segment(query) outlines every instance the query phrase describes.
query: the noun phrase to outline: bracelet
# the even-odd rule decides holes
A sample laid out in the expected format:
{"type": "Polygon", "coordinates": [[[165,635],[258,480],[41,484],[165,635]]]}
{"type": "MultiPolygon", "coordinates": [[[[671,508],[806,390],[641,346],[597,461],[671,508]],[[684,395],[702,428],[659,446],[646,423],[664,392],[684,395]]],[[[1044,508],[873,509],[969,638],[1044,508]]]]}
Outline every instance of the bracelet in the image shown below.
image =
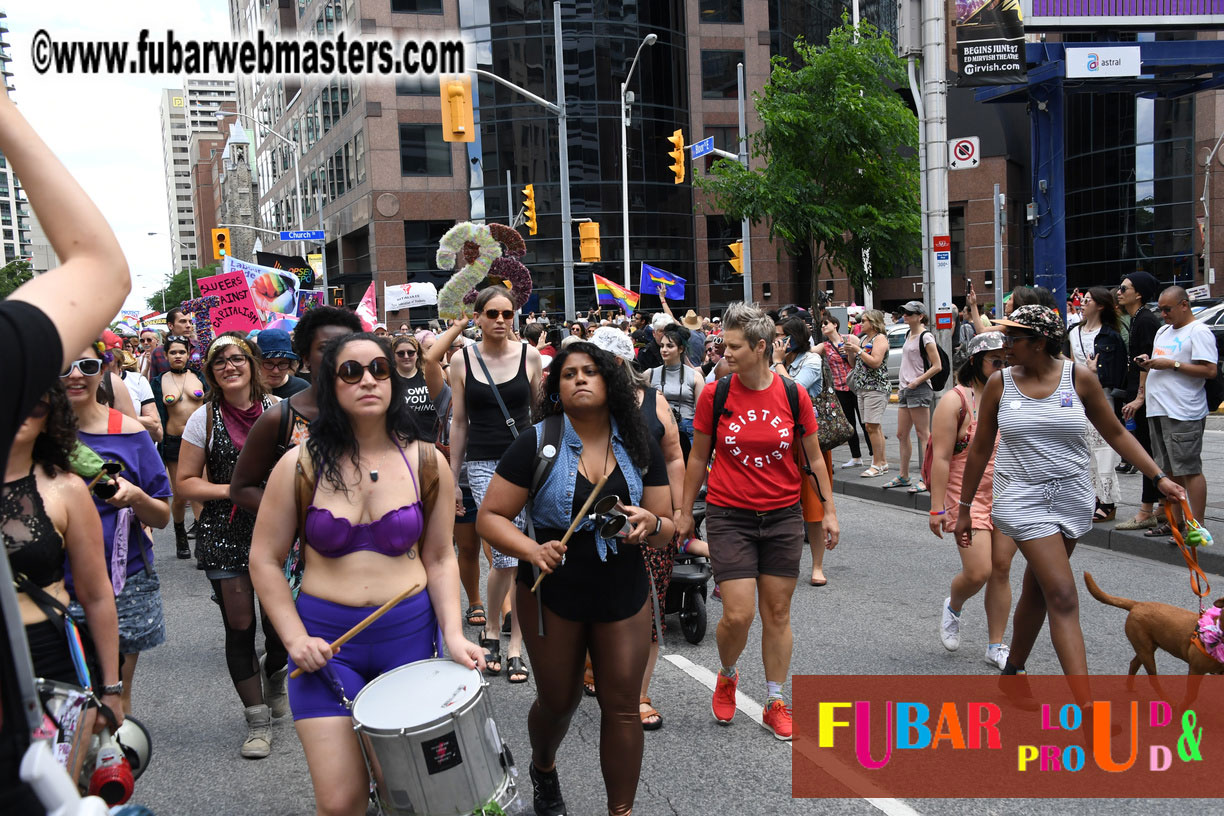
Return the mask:
{"type": "Polygon", "coordinates": [[[110,695],[121,695],[123,691],[124,686],[122,681],[120,681],[112,685],[104,685],[101,690],[103,696],[110,695]]]}
{"type": "Polygon", "coordinates": [[[972,502],[966,502],[962,500],[958,500],[958,504],[962,507],[972,509],[972,502]]]}
{"type": "Polygon", "coordinates": [[[936,516],[943,515],[947,512],[944,510],[940,510],[936,511],[932,509],[929,513],[930,516],[936,516]]]}
{"type": "Polygon", "coordinates": [[[1169,478],[1162,470],[1158,470],[1156,474],[1151,477],[1152,482],[1156,483],[1163,479],[1169,478]]]}
{"type": "Polygon", "coordinates": [[[661,532],[663,520],[663,516],[656,516],[656,526],[652,536],[657,536],[661,532]]]}

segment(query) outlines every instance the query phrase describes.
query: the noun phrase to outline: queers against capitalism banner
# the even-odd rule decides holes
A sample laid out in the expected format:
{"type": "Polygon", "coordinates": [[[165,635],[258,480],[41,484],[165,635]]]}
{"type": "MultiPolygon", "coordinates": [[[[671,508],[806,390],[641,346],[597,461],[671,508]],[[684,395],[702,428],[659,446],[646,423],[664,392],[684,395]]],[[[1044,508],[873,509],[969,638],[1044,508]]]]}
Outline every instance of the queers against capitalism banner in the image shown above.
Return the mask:
{"type": "Polygon", "coordinates": [[[1224,676],[1090,676],[1086,700],[1077,701],[1063,676],[795,676],[792,795],[797,798],[978,798],[986,791],[991,798],[1224,798],[1224,676]]]}

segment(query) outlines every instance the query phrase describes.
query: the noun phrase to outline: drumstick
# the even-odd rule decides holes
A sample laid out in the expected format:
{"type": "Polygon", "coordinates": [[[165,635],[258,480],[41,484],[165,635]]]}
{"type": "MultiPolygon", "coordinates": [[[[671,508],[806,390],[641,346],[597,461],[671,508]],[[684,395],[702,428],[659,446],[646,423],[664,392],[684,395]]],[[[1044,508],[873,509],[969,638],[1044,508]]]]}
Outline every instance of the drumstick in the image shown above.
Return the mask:
{"type": "MultiPolygon", "coordinates": [[[[568,528],[560,543],[564,546],[568,541],[588,512],[600,492],[606,484],[610,474],[605,474],[598,481],[592,489],[586,501],[568,528]]],[[[530,590],[534,593],[538,588],[546,573],[541,573],[530,590]]]]}
{"type": "MultiPolygon", "coordinates": [[[[358,634],[399,603],[410,595],[420,587],[419,583],[406,589],[384,604],[342,635],[335,641],[329,644],[333,654],[345,643],[358,634]]],[[[298,666],[288,677],[296,679],[305,671],[298,666]]]]}

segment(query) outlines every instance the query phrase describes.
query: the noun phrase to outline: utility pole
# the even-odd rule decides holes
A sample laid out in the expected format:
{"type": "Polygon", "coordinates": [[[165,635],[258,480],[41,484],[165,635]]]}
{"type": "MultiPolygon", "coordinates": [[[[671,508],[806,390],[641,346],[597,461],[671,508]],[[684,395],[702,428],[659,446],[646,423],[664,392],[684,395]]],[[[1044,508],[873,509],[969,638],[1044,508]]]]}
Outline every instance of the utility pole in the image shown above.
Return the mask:
{"type": "Polygon", "coordinates": [[[561,3],[555,0],[553,4],[554,36],[554,54],[556,74],[559,156],[561,181],[562,249],[565,312],[567,321],[573,321],[576,315],[573,254],[572,247],[572,218],[570,192],[570,176],[564,76],[564,64],[561,22],[561,3]]]}
{"type": "MultiPolygon", "coordinates": [[[[934,241],[949,235],[948,222],[947,146],[945,5],[944,0],[923,0],[922,30],[923,34],[923,105],[925,116],[926,203],[928,226],[931,244],[924,246],[924,253],[932,253],[934,241]]],[[[950,247],[940,247],[940,251],[931,256],[929,283],[924,288],[924,302],[933,326],[939,309],[952,306],[950,247]]],[[[951,353],[951,331],[944,330],[935,332],[941,346],[951,353]]]]}
{"type": "Polygon", "coordinates": [[[995,183],[993,189],[994,251],[994,291],[998,293],[1004,291],[1008,288],[1002,280],[1003,274],[1003,222],[1005,207],[1005,200],[1000,191],[1000,184],[995,183]]]}

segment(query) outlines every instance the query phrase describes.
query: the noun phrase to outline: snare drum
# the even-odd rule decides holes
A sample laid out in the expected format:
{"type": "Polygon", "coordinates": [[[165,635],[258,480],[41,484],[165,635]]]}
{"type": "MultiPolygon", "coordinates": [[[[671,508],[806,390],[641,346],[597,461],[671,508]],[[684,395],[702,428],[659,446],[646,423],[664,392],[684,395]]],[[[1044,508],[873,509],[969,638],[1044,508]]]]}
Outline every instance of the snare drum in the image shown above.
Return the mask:
{"type": "Polygon", "coordinates": [[[515,796],[513,763],[509,750],[501,740],[483,679],[477,670],[461,666],[449,659],[431,659],[408,664],[380,676],[363,688],[352,704],[352,718],[369,770],[376,782],[381,808],[394,816],[463,816],[495,801],[504,808],[515,796]]]}

